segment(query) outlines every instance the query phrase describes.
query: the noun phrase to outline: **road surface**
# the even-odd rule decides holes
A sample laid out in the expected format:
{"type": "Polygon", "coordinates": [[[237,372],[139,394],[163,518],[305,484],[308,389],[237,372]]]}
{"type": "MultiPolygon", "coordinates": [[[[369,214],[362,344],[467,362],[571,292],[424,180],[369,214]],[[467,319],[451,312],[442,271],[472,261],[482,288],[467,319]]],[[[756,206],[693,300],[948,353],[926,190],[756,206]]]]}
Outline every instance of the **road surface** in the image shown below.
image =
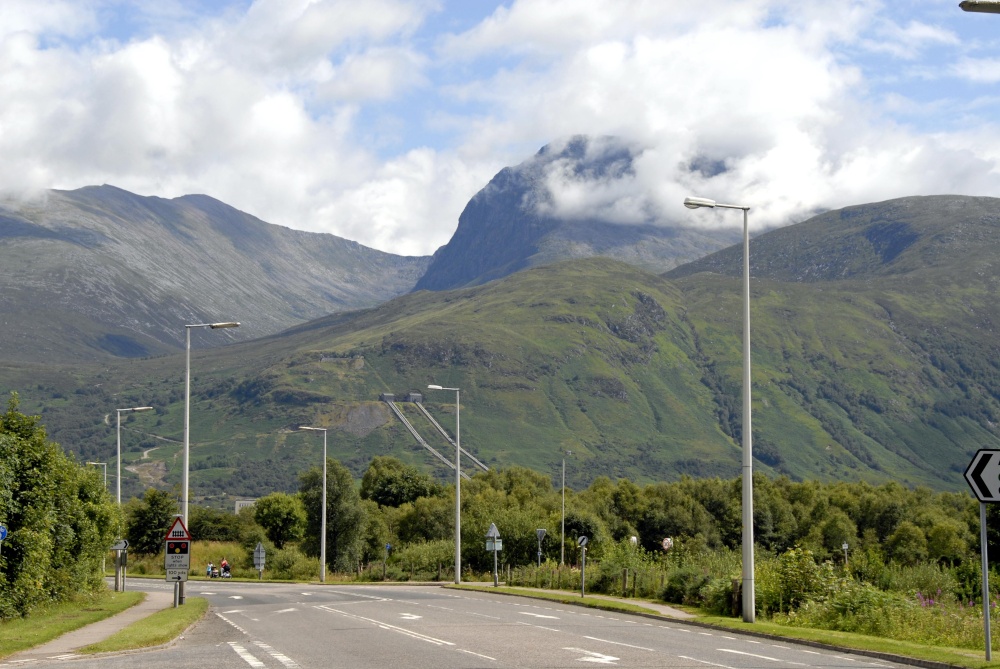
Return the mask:
{"type": "MultiPolygon", "coordinates": [[[[599,667],[722,669],[866,669],[902,666],[862,656],[820,650],[787,642],[778,642],[633,615],[604,612],[536,600],[427,586],[352,586],[243,583],[219,580],[187,583],[187,595],[206,597],[213,604],[206,618],[175,643],[164,649],[104,657],[34,662],[31,666],[59,663],[74,669],[315,669],[502,669],[507,668],[550,669],[599,667]]],[[[130,589],[173,589],[165,583],[132,579],[130,589]]]]}

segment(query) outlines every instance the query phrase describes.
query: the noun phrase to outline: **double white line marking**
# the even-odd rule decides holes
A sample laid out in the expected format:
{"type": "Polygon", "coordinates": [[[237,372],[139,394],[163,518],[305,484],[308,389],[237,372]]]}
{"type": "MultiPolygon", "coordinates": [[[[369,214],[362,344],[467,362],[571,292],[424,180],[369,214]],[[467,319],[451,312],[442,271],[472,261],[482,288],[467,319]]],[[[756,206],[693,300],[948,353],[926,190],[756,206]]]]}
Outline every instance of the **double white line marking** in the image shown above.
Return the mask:
{"type": "MultiPolygon", "coordinates": [[[[233,649],[248,665],[254,669],[263,669],[267,666],[243,646],[235,642],[228,642],[233,649]]],[[[287,669],[300,669],[300,665],[288,657],[282,654],[267,644],[258,641],[253,644],[266,652],[281,663],[287,669]]]]}

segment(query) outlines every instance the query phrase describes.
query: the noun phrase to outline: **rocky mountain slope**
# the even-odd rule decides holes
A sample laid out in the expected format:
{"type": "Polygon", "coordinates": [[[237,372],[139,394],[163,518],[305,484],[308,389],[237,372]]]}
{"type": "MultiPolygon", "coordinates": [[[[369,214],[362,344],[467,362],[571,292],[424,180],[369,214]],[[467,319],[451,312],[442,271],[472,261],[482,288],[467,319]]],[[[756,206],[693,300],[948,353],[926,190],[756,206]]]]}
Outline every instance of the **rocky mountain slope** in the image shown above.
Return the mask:
{"type": "MultiPolygon", "coordinates": [[[[527,270],[486,285],[452,291],[411,293],[370,309],[328,316],[265,338],[194,354],[192,481],[198,496],[212,502],[294,487],[298,473],[317,462],[321,441],[295,429],[304,424],[330,427],[330,453],[359,474],[374,455],[393,454],[449,480],[449,470],[418,444],[378,395],[423,392],[425,406],[448,430],[454,429],[454,394],[426,390],[429,383],[461,388],[462,445],[491,466],[521,465],[556,475],[565,449],[574,451],[566,466],[571,485],[587,485],[599,474],[645,482],[689,476],[736,476],[740,469],[742,349],[740,256],[738,246],[662,277],[610,259],[573,260],[527,270]]],[[[996,340],[1000,199],[937,196],[855,206],[753,239],[752,330],[755,466],[760,472],[800,479],[887,481],[965,491],[962,472],[978,448],[1000,447],[1000,354],[996,340]]],[[[183,357],[167,356],[82,369],[38,365],[0,368],[0,391],[21,390],[25,409],[41,411],[53,437],[85,459],[113,461],[114,432],[101,416],[116,402],[153,405],[156,411],[129,419],[126,463],[141,462],[142,451],[163,464],[159,484],[167,488],[179,480],[177,446],[183,427],[183,357]]],[[[401,410],[439,453],[450,447],[413,404],[402,402],[401,410]]]]}
{"type": "Polygon", "coordinates": [[[564,146],[546,146],[530,159],[516,166],[503,169],[469,203],[459,218],[458,228],[449,243],[436,252],[427,272],[416,285],[416,289],[443,290],[485,283],[527,268],[561,260],[599,256],[621,260],[653,272],[662,272],[734,243],[740,238],[737,230],[704,231],[650,217],[642,223],[612,222],[604,212],[595,211],[570,217],[555,214],[549,180],[554,178],[575,181],[584,189],[598,187],[613,188],[615,183],[633,176],[634,149],[613,138],[593,139],[576,136],[564,146]]]}
{"type": "Polygon", "coordinates": [[[331,235],[301,232],[263,222],[207,196],[191,195],[169,200],[156,197],[141,197],[109,185],[69,191],[48,191],[41,200],[0,202],[0,358],[23,361],[84,361],[109,356],[139,357],[175,351],[184,345],[185,324],[237,320],[244,326],[203,337],[199,347],[260,337],[333,312],[373,305],[410,290],[428,266],[429,258],[394,256],[331,235]]]}

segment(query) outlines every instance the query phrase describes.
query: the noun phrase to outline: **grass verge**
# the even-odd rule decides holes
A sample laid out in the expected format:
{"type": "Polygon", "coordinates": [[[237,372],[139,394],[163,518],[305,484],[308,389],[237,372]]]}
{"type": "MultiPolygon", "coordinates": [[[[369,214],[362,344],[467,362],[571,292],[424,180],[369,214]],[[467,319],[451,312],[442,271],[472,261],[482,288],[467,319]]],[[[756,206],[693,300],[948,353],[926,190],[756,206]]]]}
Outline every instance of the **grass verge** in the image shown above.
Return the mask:
{"type": "Polygon", "coordinates": [[[82,597],[34,611],[29,617],[0,622],[0,658],[46,643],[64,634],[109,617],[121,612],[140,602],[145,597],[145,593],[135,591],[131,592],[103,592],[90,596],[82,597]]]}
{"type": "Polygon", "coordinates": [[[187,597],[184,606],[168,608],[155,613],[142,620],[136,622],[103,641],[83,648],[79,652],[88,654],[138,649],[161,645],[178,637],[189,627],[204,616],[209,606],[208,600],[200,597],[187,597]]]}
{"type": "MultiPolygon", "coordinates": [[[[984,651],[928,645],[844,632],[780,625],[759,620],[753,623],[745,623],[738,619],[709,615],[697,615],[698,611],[683,607],[698,616],[690,622],[750,634],[765,635],[783,639],[804,641],[840,649],[856,650],[915,659],[922,661],[972,669],[1000,669],[1000,661],[986,662],[984,651]]],[[[452,585],[446,587],[487,592],[508,594],[611,611],[660,615],[655,611],[637,604],[587,597],[558,592],[539,592],[510,587],[472,586],[463,584],[459,586],[452,585]]],[[[660,616],[665,620],[675,620],[665,616],[660,616]]]]}

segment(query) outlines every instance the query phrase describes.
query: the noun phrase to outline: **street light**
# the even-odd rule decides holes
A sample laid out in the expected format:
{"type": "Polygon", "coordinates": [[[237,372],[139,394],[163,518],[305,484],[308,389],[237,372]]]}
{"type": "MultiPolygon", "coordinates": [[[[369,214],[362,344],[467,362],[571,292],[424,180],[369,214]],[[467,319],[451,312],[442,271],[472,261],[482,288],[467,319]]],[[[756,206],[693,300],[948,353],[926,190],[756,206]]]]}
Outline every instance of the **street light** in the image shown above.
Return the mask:
{"type": "Polygon", "coordinates": [[[562,462],[562,510],[561,533],[561,547],[560,566],[564,565],[565,549],[565,493],[566,489],[565,482],[565,455],[572,455],[573,451],[565,450],[562,462]]]}
{"type": "Polygon", "coordinates": [[[152,407],[136,407],[120,409],[116,409],[117,413],[117,464],[116,487],[117,487],[116,496],[117,503],[121,505],[121,436],[120,432],[121,424],[121,414],[124,412],[139,412],[152,410],[152,407]]]}
{"type": "MultiPolygon", "coordinates": [[[[240,327],[240,322],[222,322],[207,324],[186,324],[186,363],[185,386],[184,433],[182,468],[182,514],[185,527],[189,525],[189,453],[190,447],[189,443],[190,425],[190,364],[191,342],[191,330],[197,328],[222,329],[240,327]]],[[[180,582],[178,594],[179,603],[184,603],[184,582],[180,582]]]]}
{"type": "Polygon", "coordinates": [[[104,483],[106,489],[107,487],[107,463],[101,462],[97,462],[90,461],[86,462],[87,465],[102,466],[104,471],[104,483]]]}
{"type": "Polygon", "coordinates": [[[992,13],[996,13],[1000,14],[1000,0],[964,0],[958,4],[962,10],[969,12],[992,13]]]}
{"type": "Polygon", "coordinates": [[[743,365],[742,476],[742,566],[743,622],[755,622],[754,559],[752,456],[751,409],[751,379],[749,261],[748,206],[722,204],[708,198],[689,197],[684,199],[684,205],[691,209],[716,207],[743,210],[743,365]]]}
{"type": "Polygon", "coordinates": [[[460,457],[461,450],[460,443],[460,390],[456,388],[449,388],[438,385],[428,385],[428,389],[437,390],[452,391],[456,392],[456,440],[455,479],[456,494],[455,509],[455,567],[454,584],[461,584],[461,480],[460,457]]]}
{"type": "Polygon", "coordinates": [[[326,551],[327,535],[326,531],[327,509],[327,428],[323,428],[300,426],[301,430],[317,431],[323,433],[323,455],[322,478],[321,509],[320,550],[320,582],[325,584],[326,564],[326,551]]]}

